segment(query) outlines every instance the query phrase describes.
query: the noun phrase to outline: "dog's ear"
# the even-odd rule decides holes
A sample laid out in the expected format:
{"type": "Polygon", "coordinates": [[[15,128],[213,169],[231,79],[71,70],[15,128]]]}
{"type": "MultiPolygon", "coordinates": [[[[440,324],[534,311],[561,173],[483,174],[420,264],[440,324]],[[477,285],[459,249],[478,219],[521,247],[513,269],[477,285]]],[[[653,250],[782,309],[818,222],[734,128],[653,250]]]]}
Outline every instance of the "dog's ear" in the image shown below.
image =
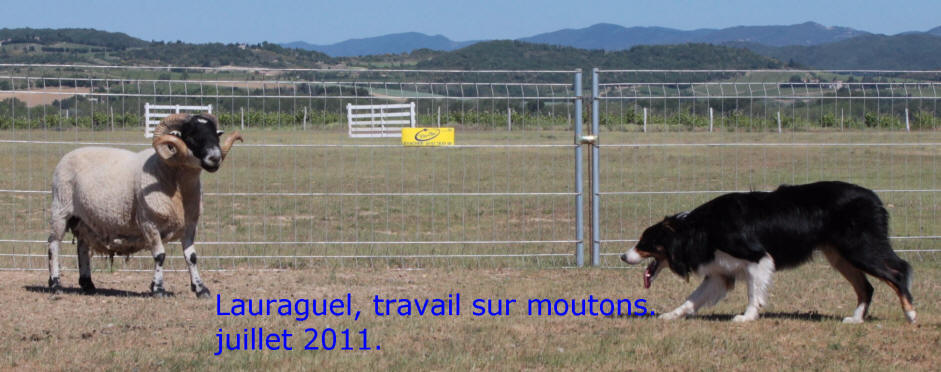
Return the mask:
{"type": "Polygon", "coordinates": [[[676,232],[675,222],[674,222],[672,217],[667,215],[661,223],[663,227],[672,232],[676,232]]]}
{"type": "Polygon", "coordinates": [[[676,214],[672,216],[666,216],[662,222],[663,226],[673,232],[677,232],[684,229],[683,228],[686,224],[686,219],[690,212],[687,211],[676,214]]]}
{"type": "Polygon", "coordinates": [[[691,271],[689,264],[689,258],[688,245],[682,234],[676,232],[672,224],[676,221],[670,222],[670,217],[662,223],[670,231],[666,234],[663,244],[664,253],[667,257],[670,268],[674,272],[689,281],[689,275],[691,271]]]}

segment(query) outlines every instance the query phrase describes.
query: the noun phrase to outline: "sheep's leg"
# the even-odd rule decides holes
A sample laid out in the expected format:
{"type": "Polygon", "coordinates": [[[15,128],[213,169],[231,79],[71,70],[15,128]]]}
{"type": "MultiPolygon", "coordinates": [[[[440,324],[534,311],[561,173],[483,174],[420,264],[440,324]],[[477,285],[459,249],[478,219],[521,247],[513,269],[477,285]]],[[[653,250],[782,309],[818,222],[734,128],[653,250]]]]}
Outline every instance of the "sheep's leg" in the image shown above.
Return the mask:
{"type": "Polygon", "coordinates": [[[49,287],[52,292],[57,293],[61,293],[60,271],[59,258],[60,240],[52,240],[55,238],[51,237],[49,239],[48,261],[50,274],[48,282],[49,287]]]}
{"type": "Polygon", "coordinates": [[[91,256],[88,243],[79,237],[77,250],[79,269],[79,283],[84,293],[90,295],[95,293],[96,289],[92,281],[91,277],[90,258],[91,256]]]}
{"type": "Polygon", "coordinates": [[[148,224],[144,226],[143,225],[145,237],[151,246],[152,254],[155,263],[154,276],[150,289],[154,297],[166,297],[166,292],[163,285],[163,267],[165,259],[165,249],[158,229],[154,226],[148,224]]]}
{"type": "Polygon", "coordinates": [[[59,254],[61,242],[65,232],[66,226],[66,219],[55,218],[51,221],[52,231],[48,239],[49,246],[48,253],[49,274],[50,273],[48,284],[50,289],[53,293],[61,293],[60,273],[59,254]]]}
{"type": "Polygon", "coordinates": [[[155,262],[154,277],[151,286],[151,291],[154,297],[163,297],[167,295],[163,285],[163,268],[165,257],[165,249],[162,242],[158,241],[152,249],[152,253],[155,262]]]}
{"type": "Polygon", "coordinates": [[[182,240],[183,254],[188,267],[191,278],[191,290],[196,294],[198,298],[206,298],[210,296],[210,290],[205,285],[201,279],[197,267],[197,257],[194,243],[195,237],[195,225],[191,228],[187,228],[182,240]]]}

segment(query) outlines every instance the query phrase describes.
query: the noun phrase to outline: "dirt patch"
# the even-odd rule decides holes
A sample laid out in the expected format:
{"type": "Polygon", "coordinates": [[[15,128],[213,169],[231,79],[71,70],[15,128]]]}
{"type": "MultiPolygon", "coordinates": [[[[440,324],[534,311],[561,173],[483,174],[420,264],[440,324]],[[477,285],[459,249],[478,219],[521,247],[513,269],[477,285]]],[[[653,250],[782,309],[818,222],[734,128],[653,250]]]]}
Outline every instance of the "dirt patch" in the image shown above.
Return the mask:
{"type": "Polygon", "coordinates": [[[19,91],[14,93],[8,92],[0,92],[0,100],[11,98],[15,98],[26,103],[27,107],[32,107],[52,104],[56,101],[71,98],[77,94],[86,93],[90,93],[90,88],[69,88],[51,87],[49,88],[32,88],[28,91],[19,91]]]}

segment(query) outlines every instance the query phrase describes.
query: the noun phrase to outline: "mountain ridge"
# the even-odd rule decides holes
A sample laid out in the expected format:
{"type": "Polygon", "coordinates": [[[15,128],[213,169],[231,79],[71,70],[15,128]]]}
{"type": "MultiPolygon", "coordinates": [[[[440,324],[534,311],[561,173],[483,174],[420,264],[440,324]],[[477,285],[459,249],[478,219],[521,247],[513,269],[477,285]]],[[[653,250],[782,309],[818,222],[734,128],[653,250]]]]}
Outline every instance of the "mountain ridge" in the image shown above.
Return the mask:
{"type": "MultiPolygon", "coordinates": [[[[658,26],[646,27],[626,27],[610,23],[599,23],[582,28],[568,28],[515,39],[520,41],[553,45],[570,46],[582,49],[626,50],[637,45],[662,45],[666,44],[747,42],[770,46],[815,45],[839,41],[872,33],[847,27],[823,25],[810,21],[792,25],[736,26],[719,29],[706,28],[691,30],[682,30],[658,26]]],[[[418,49],[427,49],[443,51],[452,51],[479,42],[489,40],[455,41],[443,35],[429,35],[418,32],[403,32],[370,37],[350,39],[331,44],[319,45],[298,41],[280,44],[285,47],[318,51],[334,57],[408,53],[418,49]]],[[[941,37],[941,26],[926,32],[935,32],[941,37]]]]}

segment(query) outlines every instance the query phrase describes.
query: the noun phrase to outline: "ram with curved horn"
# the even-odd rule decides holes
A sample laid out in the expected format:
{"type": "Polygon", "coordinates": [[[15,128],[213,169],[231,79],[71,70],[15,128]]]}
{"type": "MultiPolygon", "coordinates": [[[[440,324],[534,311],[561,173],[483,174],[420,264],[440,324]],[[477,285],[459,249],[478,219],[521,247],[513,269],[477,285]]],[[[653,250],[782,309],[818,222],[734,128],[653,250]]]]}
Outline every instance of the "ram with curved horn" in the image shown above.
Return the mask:
{"type": "Polygon", "coordinates": [[[156,297],[166,294],[163,285],[163,268],[166,242],[178,240],[182,243],[183,255],[190,271],[191,289],[199,297],[208,297],[210,293],[198,274],[196,253],[194,244],[197,224],[202,209],[200,176],[202,169],[213,173],[219,169],[235,141],[243,139],[238,132],[233,133],[220,145],[222,131],[218,129],[218,120],[210,114],[175,114],[165,118],[155,130],[152,148],[136,153],[120,149],[100,147],[79,148],[64,155],[56,167],[53,175],[49,246],[49,286],[54,291],[61,290],[59,258],[60,245],[66,231],[70,229],[77,241],[80,286],[85,293],[95,293],[95,287],[91,279],[90,258],[94,252],[110,255],[129,255],[149,248],[154,260],[154,278],[149,288],[156,297]]]}

